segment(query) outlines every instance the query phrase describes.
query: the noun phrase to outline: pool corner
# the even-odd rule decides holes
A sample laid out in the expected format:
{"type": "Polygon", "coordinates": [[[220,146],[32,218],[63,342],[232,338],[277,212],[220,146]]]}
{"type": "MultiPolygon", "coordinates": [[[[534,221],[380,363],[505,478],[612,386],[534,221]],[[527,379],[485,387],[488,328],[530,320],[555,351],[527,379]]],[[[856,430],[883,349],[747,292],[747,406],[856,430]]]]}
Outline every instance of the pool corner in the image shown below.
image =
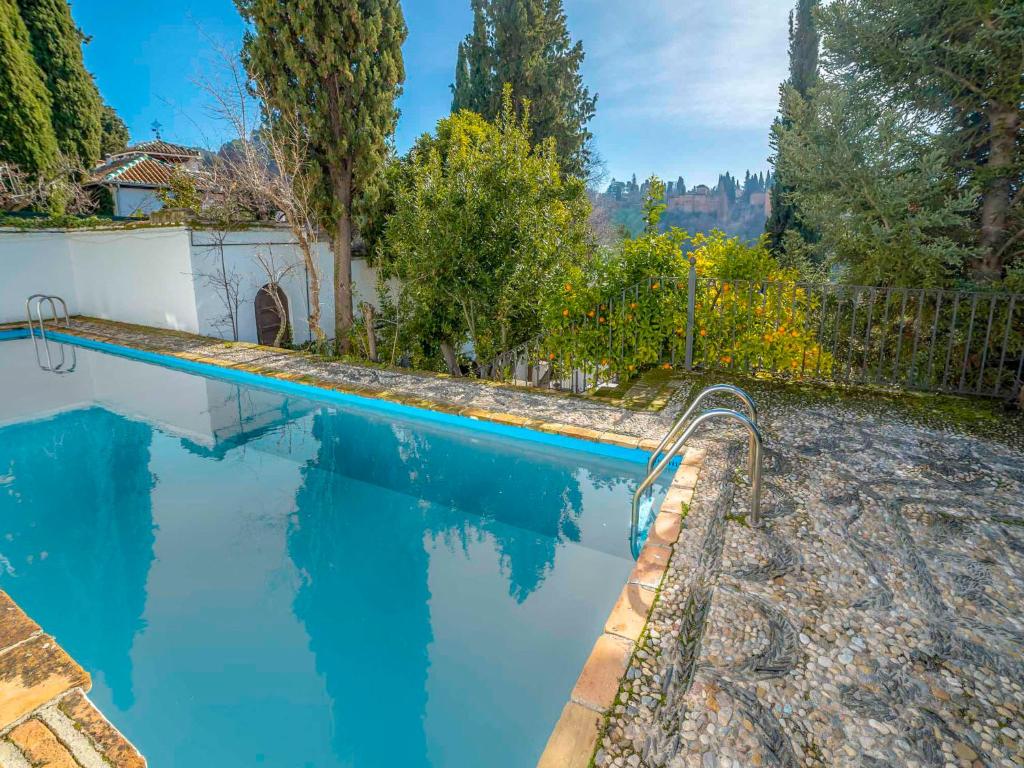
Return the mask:
{"type": "Polygon", "coordinates": [[[89,768],[99,765],[115,768],[145,768],[146,760],[130,742],[99,712],[86,695],[92,684],[89,675],[4,592],[0,589],[0,766],[39,765],[89,768]]]}

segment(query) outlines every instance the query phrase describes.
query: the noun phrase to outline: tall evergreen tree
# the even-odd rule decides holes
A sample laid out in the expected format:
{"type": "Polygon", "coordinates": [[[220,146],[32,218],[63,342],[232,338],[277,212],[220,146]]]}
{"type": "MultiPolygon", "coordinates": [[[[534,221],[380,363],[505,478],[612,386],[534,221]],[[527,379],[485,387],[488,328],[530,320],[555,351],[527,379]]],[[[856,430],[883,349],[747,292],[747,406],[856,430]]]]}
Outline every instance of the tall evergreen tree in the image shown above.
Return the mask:
{"type": "Polygon", "coordinates": [[[74,23],[67,0],[17,0],[23,20],[28,31],[33,55],[45,78],[45,84],[51,95],[53,129],[61,152],[71,161],[83,167],[90,167],[100,159],[102,102],[92,76],[85,68],[82,53],[83,35],[74,23]]]}
{"type": "Polygon", "coordinates": [[[399,0],[308,0],[302,3],[284,3],[279,0],[235,0],[240,11],[252,28],[244,38],[244,58],[248,70],[263,83],[271,103],[266,107],[296,115],[307,131],[321,181],[321,204],[322,222],[331,235],[334,259],[335,343],[338,351],[349,352],[353,321],[351,264],[354,208],[373,197],[397,119],[396,100],[405,76],[401,47],[408,33],[399,0]]]}
{"type": "Polygon", "coordinates": [[[455,83],[452,87],[453,96],[452,111],[468,110],[487,116],[491,109],[491,100],[496,88],[494,80],[493,62],[491,56],[492,50],[485,11],[487,0],[471,0],[473,15],[473,29],[470,35],[459,43],[455,83]]]}
{"type": "MultiPolygon", "coordinates": [[[[789,78],[780,86],[784,96],[786,90],[791,89],[798,98],[806,100],[811,89],[817,81],[820,37],[815,20],[815,13],[820,0],[798,0],[795,13],[791,11],[789,19],[789,78]]],[[[771,249],[778,257],[785,254],[787,233],[792,232],[806,238],[814,236],[800,226],[798,211],[790,198],[792,190],[786,187],[785,174],[786,158],[779,150],[778,134],[780,130],[788,126],[790,119],[783,111],[772,128],[771,144],[774,154],[772,160],[777,179],[771,189],[771,213],[766,224],[771,249]]],[[[787,103],[784,97],[780,104],[787,103]]]]}
{"type": "Polygon", "coordinates": [[[532,139],[535,143],[548,138],[555,138],[558,155],[566,172],[579,176],[587,175],[592,159],[590,141],[592,136],[587,127],[595,112],[596,99],[584,85],[579,70],[584,58],[582,42],[573,42],[568,32],[562,0],[473,0],[474,28],[459,47],[452,106],[453,111],[469,109],[493,120],[501,113],[503,84],[511,84],[514,103],[518,106],[529,99],[532,139]]]}
{"type": "Polygon", "coordinates": [[[13,163],[32,173],[44,172],[55,164],[58,152],[57,140],[52,126],[50,96],[45,86],[44,75],[32,56],[28,31],[13,0],[0,0],[0,160],[13,163]]]}
{"type": "Polygon", "coordinates": [[[1024,49],[1024,5],[1018,0],[962,1],[937,3],[932,0],[839,0],[822,8],[821,21],[828,72],[850,83],[868,99],[893,106],[924,125],[934,126],[963,187],[973,187],[979,192],[973,241],[979,246],[979,255],[969,267],[975,279],[997,280],[1013,258],[1024,259],[1024,87],[1022,56],[1024,49]]]}
{"type": "Polygon", "coordinates": [[[100,151],[103,157],[123,150],[130,143],[130,134],[126,125],[112,106],[105,104],[102,109],[101,118],[101,130],[102,128],[100,151]]]}

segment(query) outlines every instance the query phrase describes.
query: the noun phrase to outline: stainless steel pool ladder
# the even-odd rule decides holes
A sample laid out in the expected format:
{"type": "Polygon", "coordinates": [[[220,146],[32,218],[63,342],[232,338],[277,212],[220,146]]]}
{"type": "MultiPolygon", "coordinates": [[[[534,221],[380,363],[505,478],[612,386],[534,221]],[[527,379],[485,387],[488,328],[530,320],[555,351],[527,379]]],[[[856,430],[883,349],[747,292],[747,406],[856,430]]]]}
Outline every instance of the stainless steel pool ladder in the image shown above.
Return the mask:
{"type": "Polygon", "coordinates": [[[749,432],[749,469],[751,485],[750,525],[760,525],[761,480],[762,472],[763,438],[757,423],[757,409],[753,399],[744,391],[731,385],[721,384],[709,387],[700,393],[683,414],[676,421],[653,453],[648,463],[648,473],[633,495],[630,526],[630,546],[634,558],[639,557],[639,508],[643,495],[682,450],[689,439],[703,423],[716,418],[726,418],[740,423],[749,432]],[[745,415],[734,410],[719,408],[711,409],[699,415],[687,425],[687,421],[702,401],[709,395],[716,392],[727,392],[740,398],[745,404],[750,415],[745,415]],[[666,455],[651,469],[652,465],[663,450],[666,455]]]}
{"type": "MultiPolygon", "coordinates": [[[[715,384],[702,390],[683,413],[676,420],[652,453],[647,464],[647,471],[651,472],[658,456],[670,442],[680,433],[695,411],[706,398],[717,393],[725,393],[733,395],[738,398],[744,403],[749,418],[756,426],[758,422],[758,413],[756,404],[751,396],[746,392],[738,387],[728,384],[715,384]]],[[[749,470],[752,476],[755,460],[755,438],[752,432],[749,439],[749,470]]]]}
{"type": "Polygon", "coordinates": [[[71,328],[70,319],[66,302],[58,295],[35,294],[26,299],[26,315],[29,327],[29,332],[34,344],[38,364],[44,369],[56,373],[68,373],[73,371],[77,362],[74,347],[71,347],[71,364],[68,365],[64,350],[65,344],[59,344],[60,362],[54,365],[50,349],[49,340],[46,335],[44,319],[42,315],[42,306],[44,302],[49,304],[50,308],[51,320],[58,323],[61,318],[58,313],[57,304],[61,307],[64,322],[66,327],[71,328]],[[37,323],[46,357],[45,366],[40,355],[35,329],[37,323]],[[33,305],[35,310],[35,320],[32,313],[33,305]]]}

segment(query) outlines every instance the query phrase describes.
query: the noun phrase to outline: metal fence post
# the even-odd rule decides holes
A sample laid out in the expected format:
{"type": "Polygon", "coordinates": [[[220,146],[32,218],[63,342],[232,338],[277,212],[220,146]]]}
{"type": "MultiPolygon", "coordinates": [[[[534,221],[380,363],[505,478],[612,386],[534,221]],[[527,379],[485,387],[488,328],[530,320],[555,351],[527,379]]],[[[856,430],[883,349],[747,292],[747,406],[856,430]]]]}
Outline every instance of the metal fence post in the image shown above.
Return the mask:
{"type": "Polygon", "coordinates": [[[694,331],[695,317],[696,279],[695,257],[691,255],[689,259],[688,288],[687,321],[685,348],[685,370],[692,371],[693,357],[694,331]]]}

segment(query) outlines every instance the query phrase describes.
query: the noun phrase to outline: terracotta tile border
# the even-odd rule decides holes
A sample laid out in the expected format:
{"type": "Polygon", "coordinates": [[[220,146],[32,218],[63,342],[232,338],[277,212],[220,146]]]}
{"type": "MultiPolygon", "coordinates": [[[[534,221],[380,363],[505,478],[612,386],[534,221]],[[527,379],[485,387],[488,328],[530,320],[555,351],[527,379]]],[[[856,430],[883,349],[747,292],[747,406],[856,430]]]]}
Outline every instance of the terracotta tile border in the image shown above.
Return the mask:
{"type": "Polygon", "coordinates": [[[4,592],[0,589],[0,765],[28,765],[54,768],[145,768],[146,761],[129,741],[107,721],[85,695],[91,684],[90,676],[4,592]]]}
{"type": "Polygon", "coordinates": [[[603,634],[598,638],[540,758],[536,768],[588,768],[592,763],[604,724],[615,703],[616,697],[658,596],[669,562],[682,529],[705,456],[704,449],[691,448],[686,451],[649,533],[648,538],[627,581],[606,622],[603,634]]]}

